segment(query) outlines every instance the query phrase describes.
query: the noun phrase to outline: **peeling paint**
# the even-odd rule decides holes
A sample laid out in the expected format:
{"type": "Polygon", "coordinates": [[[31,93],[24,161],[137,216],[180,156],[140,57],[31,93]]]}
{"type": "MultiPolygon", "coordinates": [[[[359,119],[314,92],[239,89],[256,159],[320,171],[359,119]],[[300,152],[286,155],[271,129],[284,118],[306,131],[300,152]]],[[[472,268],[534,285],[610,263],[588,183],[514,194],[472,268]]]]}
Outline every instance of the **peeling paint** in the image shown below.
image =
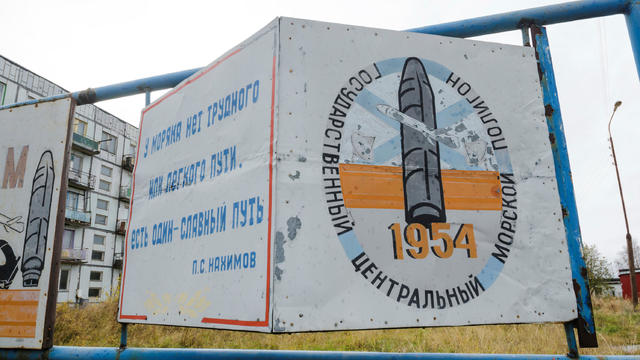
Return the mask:
{"type": "Polygon", "coordinates": [[[371,136],[364,135],[358,132],[354,132],[351,137],[351,141],[353,149],[353,155],[366,161],[372,161],[374,157],[373,156],[373,145],[375,141],[375,137],[371,136]]]}
{"type": "Polygon", "coordinates": [[[290,217],[287,221],[287,227],[288,237],[291,241],[292,240],[296,237],[297,233],[297,230],[301,228],[302,224],[301,220],[296,216],[294,217],[290,217]]]}
{"type": "Polygon", "coordinates": [[[296,170],[295,173],[296,174],[290,174],[288,175],[290,179],[295,180],[299,179],[301,174],[300,171],[296,170]]]}
{"type": "Polygon", "coordinates": [[[284,235],[281,231],[277,231],[275,237],[275,248],[274,261],[276,265],[274,271],[274,275],[276,280],[280,281],[282,277],[284,271],[277,265],[285,261],[284,246],[286,241],[284,235]]]}
{"type": "Polygon", "coordinates": [[[276,232],[275,241],[275,262],[276,264],[284,262],[285,258],[284,251],[284,243],[286,242],[283,233],[279,231],[276,232]]]}
{"type": "Polygon", "coordinates": [[[278,318],[273,322],[273,331],[276,332],[283,332],[285,331],[285,327],[281,326],[281,323],[285,323],[278,318]]]}
{"type": "Polygon", "coordinates": [[[278,281],[281,281],[282,279],[282,275],[284,271],[278,266],[275,267],[274,275],[278,281]]]}

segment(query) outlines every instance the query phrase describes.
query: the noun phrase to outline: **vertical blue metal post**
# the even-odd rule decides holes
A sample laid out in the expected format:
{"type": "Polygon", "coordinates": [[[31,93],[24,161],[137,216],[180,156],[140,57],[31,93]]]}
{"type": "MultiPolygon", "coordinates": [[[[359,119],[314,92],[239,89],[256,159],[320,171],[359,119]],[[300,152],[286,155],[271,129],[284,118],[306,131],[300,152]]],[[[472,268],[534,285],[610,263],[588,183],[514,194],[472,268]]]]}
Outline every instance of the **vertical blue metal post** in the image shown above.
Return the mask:
{"type": "Polygon", "coordinates": [[[574,331],[575,327],[572,321],[564,324],[565,333],[568,347],[569,353],[568,351],[567,357],[572,358],[578,358],[579,356],[578,347],[576,341],[575,333],[574,331]]]}
{"type": "Polygon", "coordinates": [[[128,324],[126,323],[122,323],[121,326],[121,334],[120,345],[120,349],[125,349],[127,346],[128,329],[127,328],[128,324]]]}
{"type": "MultiPolygon", "coordinates": [[[[582,255],[581,247],[582,243],[577,210],[563,125],[547,35],[545,27],[540,27],[533,25],[531,29],[534,46],[538,63],[550,141],[554,158],[555,169],[571,265],[574,291],[576,295],[578,316],[577,323],[573,324],[578,330],[579,343],[581,347],[597,347],[597,341],[586,267],[582,255]]],[[[571,341],[567,332],[567,340],[571,341]]]]}
{"type": "Polygon", "coordinates": [[[527,27],[523,27],[519,30],[521,30],[522,39],[523,43],[523,46],[530,47],[531,45],[530,35],[529,28],[527,27]]]}
{"type": "MultiPolygon", "coordinates": [[[[128,328],[128,324],[126,323],[122,323],[121,326],[121,334],[120,345],[120,349],[126,349],[127,347],[128,328]]],[[[145,107],[149,105],[150,103],[150,98],[151,90],[148,86],[146,89],[145,87],[145,107]]]]}
{"type": "Polygon", "coordinates": [[[630,40],[635,61],[638,75],[640,78],[640,2],[636,1],[630,1],[625,16],[627,26],[630,40]]]}

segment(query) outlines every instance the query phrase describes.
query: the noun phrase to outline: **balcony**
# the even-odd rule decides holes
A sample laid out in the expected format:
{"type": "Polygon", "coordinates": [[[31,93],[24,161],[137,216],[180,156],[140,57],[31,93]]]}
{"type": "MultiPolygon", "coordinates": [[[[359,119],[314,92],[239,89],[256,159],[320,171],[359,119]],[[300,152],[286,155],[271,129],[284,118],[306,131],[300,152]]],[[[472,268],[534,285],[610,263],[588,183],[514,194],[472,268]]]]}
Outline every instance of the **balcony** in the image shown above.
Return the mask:
{"type": "Polygon", "coordinates": [[[113,267],[117,269],[122,269],[123,261],[123,253],[115,253],[113,259],[113,267]]]}
{"type": "Polygon", "coordinates": [[[89,249],[62,249],[60,261],[62,262],[69,263],[80,263],[87,262],[88,260],[89,249]]]}
{"type": "Polygon", "coordinates": [[[87,226],[91,224],[91,212],[80,208],[70,207],[65,208],[65,222],[67,225],[78,226],[87,226]]]}
{"type": "Polygon", "coordinates": [[[127,219],[123,219],[125,220],[118,220],[117,222],[116,231],[115,229],[116,234],[121,235],[126,235],[127,219]]]}
{"type": "Polygon", "coordinates": [[[120,189],[119,195],[119,199],[126,202],[129,202],[131,198],[131,187],[129,186],[121,186],[120,189]]]}
{"type": "Polygon", "coordinates": [[[69,185],[77,188],[85,190],[90,189],[95,189],[95,176],[88,173],[71,168],[68,173],[68,177],[69,185]]]}
{"type": "Polygon", "coordinates": [[[135,155],[133,154],[127,154],[129,155],[124,155],[122,161],[122,168],[127,170],[130,172],[132,172],[134,168],[135,159],[135,155]]]}
{"type": "Polygon", "coordinates": [[[95,155],[100,153],[99,142],[92,139],[76,133],[73,133],[72,148],[79,151],[89,155],[95,155]]]}

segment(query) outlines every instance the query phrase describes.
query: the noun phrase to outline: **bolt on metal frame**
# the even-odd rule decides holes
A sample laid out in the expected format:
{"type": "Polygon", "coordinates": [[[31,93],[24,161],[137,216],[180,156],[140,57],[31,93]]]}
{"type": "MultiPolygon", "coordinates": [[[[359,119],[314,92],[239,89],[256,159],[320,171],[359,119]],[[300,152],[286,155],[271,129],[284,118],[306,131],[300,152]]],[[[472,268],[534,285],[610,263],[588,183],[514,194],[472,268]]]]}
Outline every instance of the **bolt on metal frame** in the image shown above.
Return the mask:
{"type": "MultiPolygon", "coordinates": [[[[0,350],[0,357],[10,359],[59,359],[73,357],[100,359],[127,358],[194,358],[209,357],[213,358],[294,359],[346,358],[351,359],[415,358],[428,359],[484,359],[488,358],[511,359],[566,359],[580,357],[586,359],[602,359],[603,357],[579,356],[574,330],[578,331],[580,347],[596,347],[597,341],[586,269],[581,250],[582,243],[566,143],[545,25],[620,14],[625,16],[637,72],[640,77],[640,0],[585,0],[504,13],[412,29],[406,30],[412,32],[465,38],[507,31],[522,30],[523,46],[534,46],[537,57],[546,115],[553,155],[570,257],[574,288],[576,295],[578,319],[564,324],[569,351],[566,356],[544,355],[433,354],[409,354],[342,352],[279,351],[239,350],[183,349],[155,349],[127,348],[127,326],[123,323],[120,348],[55,347],[44,351],[20,350],[0,350]]],[[[138,94],[145,93],[146,106],[150,101],[150,92],[173,87],[201,69],[192,69],[117,84],[13,104],[0,107],[2,109],[48,101],[72,96],[81,105],[138,94]]],[[[617,359],[634,358],[625,356],[611,356],[603,358],[617,359]]]]}

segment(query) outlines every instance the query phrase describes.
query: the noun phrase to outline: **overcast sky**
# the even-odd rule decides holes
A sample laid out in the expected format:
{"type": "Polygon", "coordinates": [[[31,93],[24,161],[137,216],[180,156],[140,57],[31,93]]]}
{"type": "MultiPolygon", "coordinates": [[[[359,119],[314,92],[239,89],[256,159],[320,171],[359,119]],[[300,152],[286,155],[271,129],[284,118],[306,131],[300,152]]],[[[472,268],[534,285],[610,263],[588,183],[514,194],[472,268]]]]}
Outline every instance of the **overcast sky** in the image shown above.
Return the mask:
{"type": "MultiPolygon", "coordinates": [[[[88,0],[42,1],[11,0],[3,2],[1,26],[3,34],[0,44],[0,54],[71,91],[204,66],[278,16],[286,16],[398,30],[562,2],[541,0],[499,1],[460,0],[456,1],[300,1],[142,1],[128,0],[92,1],[88,0]]],[[[640,105],[640,88],[623,15],[550,26],[548,31],[568,145],[584,243],[597,245],[598,249],[612,261],[625,246],[625,228],[612,159],[608,145],[607,124],[614,102],[619,99],[624,103],[616,114],[612,129],[626,198],[632,236],[640,242],[640,163],[637,158],[640,105]]],[[[137,127],[145,96],[141,95],[96,104],[137,127]]],[[[520,32],[510,32],[479,38],[483,40],[521,45],[520,32]]],[[[160,96],[164,91],[153,93],[153,98],[160,96]]]]}

